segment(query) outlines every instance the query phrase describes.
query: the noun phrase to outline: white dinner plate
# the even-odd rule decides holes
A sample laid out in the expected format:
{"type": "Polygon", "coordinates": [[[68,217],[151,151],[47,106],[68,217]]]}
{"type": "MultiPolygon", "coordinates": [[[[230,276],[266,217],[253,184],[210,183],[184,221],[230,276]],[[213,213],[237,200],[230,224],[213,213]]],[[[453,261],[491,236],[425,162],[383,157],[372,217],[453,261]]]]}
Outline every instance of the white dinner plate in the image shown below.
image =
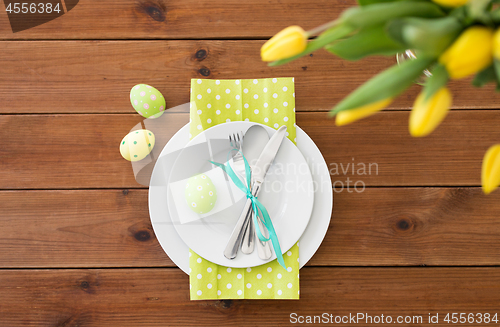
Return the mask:
{"type": "MultiPolygon", "coordinates": [[[[247,255],[240,252],[232,261],[226,258],[223,253],[228,241],[246,202],[245,192],[235,188],[233,181],[226,181],[221,169],[209,161],[225,163],[232,149],[228,137],[241,131],[244,135],[251,126],[260,125],[272,136],[276,130],[264,125],[252,122],[239,121],[220,124],[207,129],[192,139],[181,152],[172,167],[168,182],[167,204],[172,221],[182,240],[196,253],[205,259],[216,264],[233,268],[244,268],[258,266],[276,259],[275,252],[268,260],[262,260],[255,251],[247,255]],[[212,181],[216,186],[218,196],[214,210],[207,215],[201,216],[191,211],[183,193],[189,177],[201,174],[216,174],[217,179],[212,181]],[[186,223],[182,222],[190,212],[200,219],[186,223]],[[227,190],[226,202],[222,198],[221,193],[227,190]]],[[[277,235],[282,253],[286,253],[298,240],[307,227],[313,207],[314,197],[313,182],[309,167],[302,153],[288,138],[284,138],[272,165],[270,166],[258,197],[259,201],[266,207],[277,235]]],[[[203,190],[204,185],[198,185],[203,190]]]]}
{"type": "MultiPolygon", "coordinates": [[[[149,198],[149,208],[152,225],[159,243],[173,262],[187,274],[189,269],[189,247],[185,244],[176,231],[169,213],[167,202],[167,180],[173,165],[179,154],[189,141],[189,123],[176,133],[165,146],[154,168],[150,183],[149,198]]],[[[318,148],[306,133],[297,126],[297,146],[306,159],[312,175],[314,186],[314,204],[309,223],[300,238],[299,259],[301,268],[307,263],[318,249],[328,229],[333,205],[333,193],[328,168],[318,148]]]]}

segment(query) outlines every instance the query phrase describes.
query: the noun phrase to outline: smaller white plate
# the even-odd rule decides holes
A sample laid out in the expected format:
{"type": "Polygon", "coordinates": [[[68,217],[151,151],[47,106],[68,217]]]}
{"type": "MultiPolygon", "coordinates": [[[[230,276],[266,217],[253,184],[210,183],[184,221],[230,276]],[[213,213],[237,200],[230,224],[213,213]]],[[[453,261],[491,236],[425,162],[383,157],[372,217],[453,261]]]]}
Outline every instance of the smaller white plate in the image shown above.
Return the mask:
{"type": "MultiPolygon", "coordinates": [[[[289,139],[285,138],[273,163],[269,170],[258,198],[266,208],[270,216],[280,243],[282,253],[288,251],[299,239],[306,228],[312,211],[314,200],[314,188],[313,181],[309,167],[304,157],[300,151],[289,139]]],[[[178,210],[176,206],[187,206],[186,202],[174,201],[172,189],[168,187],[167,204],[171,218],[178,233],[185,243],[195,252],[204,258],[219,265],[237,268],[258,266],[276,259],[275,252],[269,260],[260,259],[256,251],[248,255],[239,252],[236,258],[231,260],[224,257],[223,252],[246,200],[244,193],[238,190],[242,194],[235,194],[233,202],[226,203],[224,210],[219,211],[195,221],[182,224],[178,214],[183,210],[178,210]]],[[[260,124],[249,122],[232,122],[214,126],[200,134],[190,141],[179,155],[170,173],[169,184],[185,180],[190,177],[214,169],[221,169],[213,165],[208,161],[225,162],[228,154],[231,149],[228,138],[229,135],[241,131],[245,133],[251,126],[260,124]]],[[[262,125],[270,135],[274,134],[275,129],[262,125]]],[[[227,188],[233,182],[227,181],[227,188]]]]}

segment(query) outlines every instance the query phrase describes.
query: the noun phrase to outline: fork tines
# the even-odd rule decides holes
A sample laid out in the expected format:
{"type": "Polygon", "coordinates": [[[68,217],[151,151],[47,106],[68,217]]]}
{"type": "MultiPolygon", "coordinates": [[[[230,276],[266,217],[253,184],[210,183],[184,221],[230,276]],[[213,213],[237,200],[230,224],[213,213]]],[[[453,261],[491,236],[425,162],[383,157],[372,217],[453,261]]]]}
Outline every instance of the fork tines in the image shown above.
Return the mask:
{"type": "Polygon", "coordinates": [[[243,134],[242,132],[239,132],[229,135],[230,145],[234,148],[241,150],[241,145],[243,138],[243,134]]]}

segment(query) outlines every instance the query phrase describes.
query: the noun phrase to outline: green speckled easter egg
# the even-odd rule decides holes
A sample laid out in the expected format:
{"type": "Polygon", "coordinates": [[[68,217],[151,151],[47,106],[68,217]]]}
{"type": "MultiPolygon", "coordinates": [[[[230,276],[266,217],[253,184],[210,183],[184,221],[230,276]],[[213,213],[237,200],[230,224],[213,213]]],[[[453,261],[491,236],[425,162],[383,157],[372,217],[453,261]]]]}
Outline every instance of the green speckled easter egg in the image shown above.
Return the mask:
{"type": "Polygon", "coordinates": [[[122,140],[120,144],[120,152],[123,158],[129,161],[138,161],[144,159],[152,150],[155,144],[155,136],[151,131],[143,129],[144,130],[139,130],[133,131],[126,135],[122,140]]]}
{"type": "Polygon", "coordinates": [[[138,84],[131,89],[130,96],[130,100],[132,105],[137,112],[142,116],[146,118],[152,118],[152,119],[160,117],[163,113],[166,107],[165,99],[161,93],[155,88],[145,84],[138,84]]]}
{"type": "Polygon", "coordinates": [[[216,190],[214,185],[210,178],[204,174],[200,174],[192,177],[188,179],[185,190],[186,201],[190,208],[195,212],[199,214],[204,214],[210,212],[214,208],[217,198],[216,190]]]}

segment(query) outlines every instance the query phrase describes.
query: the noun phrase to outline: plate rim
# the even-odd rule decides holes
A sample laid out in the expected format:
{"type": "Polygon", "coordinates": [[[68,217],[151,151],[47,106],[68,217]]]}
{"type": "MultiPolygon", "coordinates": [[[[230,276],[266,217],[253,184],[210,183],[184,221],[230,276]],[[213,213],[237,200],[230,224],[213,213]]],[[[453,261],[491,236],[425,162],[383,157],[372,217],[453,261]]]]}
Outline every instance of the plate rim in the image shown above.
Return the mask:
{"type": "MultiPolygon", "coordinates": [[[[282,240],[280,243],[282,254],[284,254],[298,242],[305,231],[309,223],[314,206],[315,194],[313,187],[313,177],[306,159],[298,147],[290,139],[286,137],[284,141],[288,143],[291,147],[289,151],[300,164],[305,163],[307,167],[307,172],[302,176],[308,183],[308,190],[300,194],[307,194],[307,203],[301,202],[300,207],[304,212],[301,216],[307,218],[297,218],[295,222],[303,222],[304,224],[298,232],[295,240],[284,248],[282,240]]],[[[233,268],[250,268],[262,265],[270,262],[276,259],[276,255],[274,252],[270,259],[263,260],[254,255],[252,256],[242,256],[239,261],[232,261],[220,255],[215,258],[208,256],[202,245],[197,244],[195,248],[190,247],[193,251],[206,260],[222,266],[233,268]]],[[[218,130],[231,129],[231,125],[248,126],[247,130],[251,127],[256,125],[261,126],[266,129],[266,132],[276,132],[276,129],[257,122],[245,121],[233,121],[215,125],[203,131],[194,137],[185,144],[183,150],[193,144],[199,143],[207,132],[220,133],[213,130],[218,130]]],[[[177,157],[170,170],[166,185],[168,185],[175,167],[179,165],[179,161],[182,154],[182,150],[177,157]]],[[[168,204],[171,200],[171,190],[167,186],[167,205],[171,219],[173,220],[172,208],[168,204]]],[[[177,224],[173,224],[178,234],[185,244],[189,246],[183,236],[187,234],[179,230],[177,224]]],[[[233,127],[233,129],[241,129],[238,127],[233,127]]],[[[292,213],[294,210],[287,209],[292,213]]]]}

